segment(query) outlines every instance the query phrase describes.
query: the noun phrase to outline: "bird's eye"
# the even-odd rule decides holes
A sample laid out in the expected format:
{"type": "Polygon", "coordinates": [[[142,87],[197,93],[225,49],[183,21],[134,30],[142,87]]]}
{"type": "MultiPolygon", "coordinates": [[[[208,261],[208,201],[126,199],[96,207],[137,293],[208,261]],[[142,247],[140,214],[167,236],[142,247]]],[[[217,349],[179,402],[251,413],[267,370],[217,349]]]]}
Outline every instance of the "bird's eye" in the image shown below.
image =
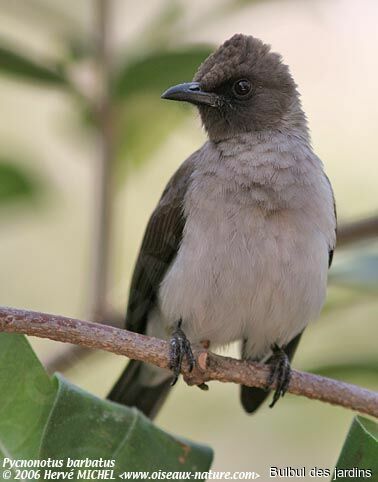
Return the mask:
{"type": "Polygon", "coordinates": [[[237,98],[243,98],[247,96],[251,93],[252,87],[250,81],[246,79],[243,79],[236,81],[233,85],[232,89],[234,94],[237,98]]]}

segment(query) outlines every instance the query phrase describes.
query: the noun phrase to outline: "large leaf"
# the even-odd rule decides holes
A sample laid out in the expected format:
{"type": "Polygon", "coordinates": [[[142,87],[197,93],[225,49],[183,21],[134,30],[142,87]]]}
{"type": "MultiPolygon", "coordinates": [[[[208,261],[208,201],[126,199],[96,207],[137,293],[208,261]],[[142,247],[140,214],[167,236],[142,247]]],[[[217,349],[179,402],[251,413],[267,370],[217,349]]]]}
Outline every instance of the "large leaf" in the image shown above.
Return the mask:
{"type": "Polygon", "coordinates": [[[189,111],[171,104],[167,107],[160,99],[160,94],[170,86],[181,82],[190,81],[200,64],[212,51],[211,47],[205,46],[196,46],[174,51],[156,52],[137,60],[129,62],[121,71],[115,83],[115,94],[118,98],[118,113],[119,117],[117,143],[117,156],[120,161],[121,175],[127,166],[139,166],[160,146],[171,132],[184,118],[184,114],[189,111]]]}
{"type": "Polygon", "coordinates": [[[0,158],[0,205],[7,204],[15,201],[24,200],[29,200],[37,195],[41,187],[32,175],[23,168],[8,160],[0,158]]]}
{"type": "MultiPolygon", "coordinates": [[[[174,471],[178,472],[193,471],[207,471],[211,463],[212,453],[210,449],[165,433],[154,425],[138,411],[98,398],[71,384],[59,376],[50,380],[44,371],[25,338],[19,335],[7,334],[2,333],[0,337],[0,439],[3,458],[7,457],[12,459],[29,458],[51,459],[58,460],[71,458],[76,460],[95,459],[114,459],[114,476],[118,478],[124,471],[174,471]]],[[[67,471],[66,467],[55,470],[67,471]]]]}
{"type": "Polygon", "coordinates": [[[50,457],[54,459],[68,457],[75,459],[92,459],[105,458],[115,460],[115,470],[117,474],[127,471],[141,470],[156,471],[160,469],[176,471],[193,471],[198,467],[208,467],[211,459],[211,454],[210,450],[188,442],[184,442],[177,438],[167,434],[154,426],[151,422],[135,409],[129,409],[117,404],[102,400],[81,390],[59,377],[59,386],[58,395],[52,410],[41,446],[40,458],[46,458],[50,457]]]}
{"type": "Polygon", "coordinates": [[[24,55],[15,51],[12,49],[4,46],[0,46],[0,72],[8,75],[15,76],[19,79],[38,83],[42,83],[45,85],[62,86],[66,84],[64,77],[56,68],[38,63],[24,55]]]}
{"type": "Polygon", "coordinates": [[[351,286],[365,290],[372,290],[376,291],[378,286],[378,255],[375,245],[372,249],[368,249],[361,254],[357,254],[353,255],[344,262],[334,268],[330,275],[330,281],[342,286],[351,286]]]}
{"type": "Polygon", "coordinates": [[[198,67],[202,62],[211,52],[212,48],[208,46],[192,46],[185,49],[172,51],[156,52],[134,60],[125,64],[117,76],[115,83],[115,94],[119,97],[125,98],[137,93],[154,92],[152,93],[160,94],[169,87],[178,83],[190,81],[193,77],[198,67]]]}
{"type": "Polygon", "coordinates": [[[369,359],[344,360],[343,362],[336,363],[338,362],[331,363],[309,368],[308,370],[319,375],[334,378],[344,379],[355,376],[372,376],[376,381],[378,378],[378,357],[369,359]]]}
{"type": "Polygon", "coordinates": [[[336,465],[335,472],[338,481],[365,480],[377,480],[378,476],[378,425],[374,421],[358,416],[354,420],[348,434],[338,461],[336,465]],[[356,471],[365,471],[365,475],[359,474],[356,471]]]}
{"type": "Polygon", "coordinates": [[[0,454],[11,459],[32,459],[38,456],[39,445],[56,393],[56,384],[50,380],[24,336],[14,334],[0,333],[0,454]]]}
{"type": "Polygon", "coordinates": [[[138,95],[131,98],[126,102],[119,105],[119,117],[117,137],[117,155],[120,169],[116,178],[122,180],[124,172],[130,167],[140,167],[166,139],[171,133],[186,117],[187,109],[183,109],[181,105],[164,103],[158,96],[148,95],[138,95]]]}

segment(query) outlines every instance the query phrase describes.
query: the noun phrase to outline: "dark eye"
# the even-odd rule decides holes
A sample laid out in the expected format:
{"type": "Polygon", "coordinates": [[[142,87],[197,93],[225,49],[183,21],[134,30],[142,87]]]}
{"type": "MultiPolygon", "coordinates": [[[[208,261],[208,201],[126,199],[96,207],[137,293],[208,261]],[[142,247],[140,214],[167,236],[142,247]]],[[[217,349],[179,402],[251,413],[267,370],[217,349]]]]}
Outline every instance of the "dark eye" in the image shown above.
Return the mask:
{"type": "Polygon", "coordinates": [[[237,98],[242,98],[247,96],[251,92],[252,88],[250,81],[246,79],[243,79],[239,80],[234,83],[232,88],[233,92],[237,98]]]}

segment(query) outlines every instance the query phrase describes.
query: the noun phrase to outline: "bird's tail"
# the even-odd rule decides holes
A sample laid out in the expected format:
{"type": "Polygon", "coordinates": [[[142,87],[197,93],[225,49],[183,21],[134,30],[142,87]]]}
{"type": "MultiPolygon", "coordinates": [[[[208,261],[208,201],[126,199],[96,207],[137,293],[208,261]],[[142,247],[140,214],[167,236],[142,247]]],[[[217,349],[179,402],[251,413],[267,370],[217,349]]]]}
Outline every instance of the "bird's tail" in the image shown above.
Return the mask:
{"type": "MultiPolygon", "coordinates": [[[[240,392],[241,398],[241,402],[243,407],[247,413],[253,413],[259,408],[269,395],[270,391],[263,388],[241,386],[241,390],[240,392]]],[[[299,333],[296,337],[294,337],[288,345],[284,349],[284,350],[290,361],[293,359],[295,353],[301,337],[303,333],[299,333]]],[[[264,363],[270,364],[272,361],[272,356],[264,363]]]]}
{"type": "Polygon", "coordinates": [[[110,392],[107,398],[112,401],[128,406],[133,406],[140,410],[148,417],[152,419],[156,416],[160,408],[164,402],[171,386],[171,378],[165,379],[158,384],[148,385],[144,383],[146,377],[144,371],[150,369],[142,361],[131,360],[110,392]]]}

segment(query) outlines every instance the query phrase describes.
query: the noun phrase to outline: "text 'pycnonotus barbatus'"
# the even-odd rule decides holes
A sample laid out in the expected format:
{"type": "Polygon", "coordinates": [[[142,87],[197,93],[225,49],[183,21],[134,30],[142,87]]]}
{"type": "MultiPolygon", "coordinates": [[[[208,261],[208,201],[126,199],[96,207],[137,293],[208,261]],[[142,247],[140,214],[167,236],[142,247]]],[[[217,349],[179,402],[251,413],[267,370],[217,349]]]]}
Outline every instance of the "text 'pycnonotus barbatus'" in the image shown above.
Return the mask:
{"type": "MultiPolygon", "coordinates": [[[[129,330],[171,340],[171,371],[148,366],[138,361],[131,361],[109,395],[111,400],[138,408],[150,417],[154,416],[165,399],[170,387],[177,379],[183,357],[194,363],[190,345],[208,341],[211,347],[224,345],[237,340],[241,342],[242,358],[270,363],[272,367],[271,381],[278,381],[271,406],[285,393],[290,376],[290,363],[306,324],[318,316],[325,298],[328,268],[331,264],[336,235],[336,219],[332,189],[320,160],[312,150],[306,121],[295,82],[279,55],[270,51],[270,47],[254,37],[237,34],[227,41],[201,65],[193,81],[169,88],[161,98],[192,103],[197,106],[209,140],[183,163],[170,180],[148,223],[132,279],[125,327],[129,330]]],[[[242,386],[241,401],[246,412],[254,412],[269,394],[267,390],[242,386]]]]}

